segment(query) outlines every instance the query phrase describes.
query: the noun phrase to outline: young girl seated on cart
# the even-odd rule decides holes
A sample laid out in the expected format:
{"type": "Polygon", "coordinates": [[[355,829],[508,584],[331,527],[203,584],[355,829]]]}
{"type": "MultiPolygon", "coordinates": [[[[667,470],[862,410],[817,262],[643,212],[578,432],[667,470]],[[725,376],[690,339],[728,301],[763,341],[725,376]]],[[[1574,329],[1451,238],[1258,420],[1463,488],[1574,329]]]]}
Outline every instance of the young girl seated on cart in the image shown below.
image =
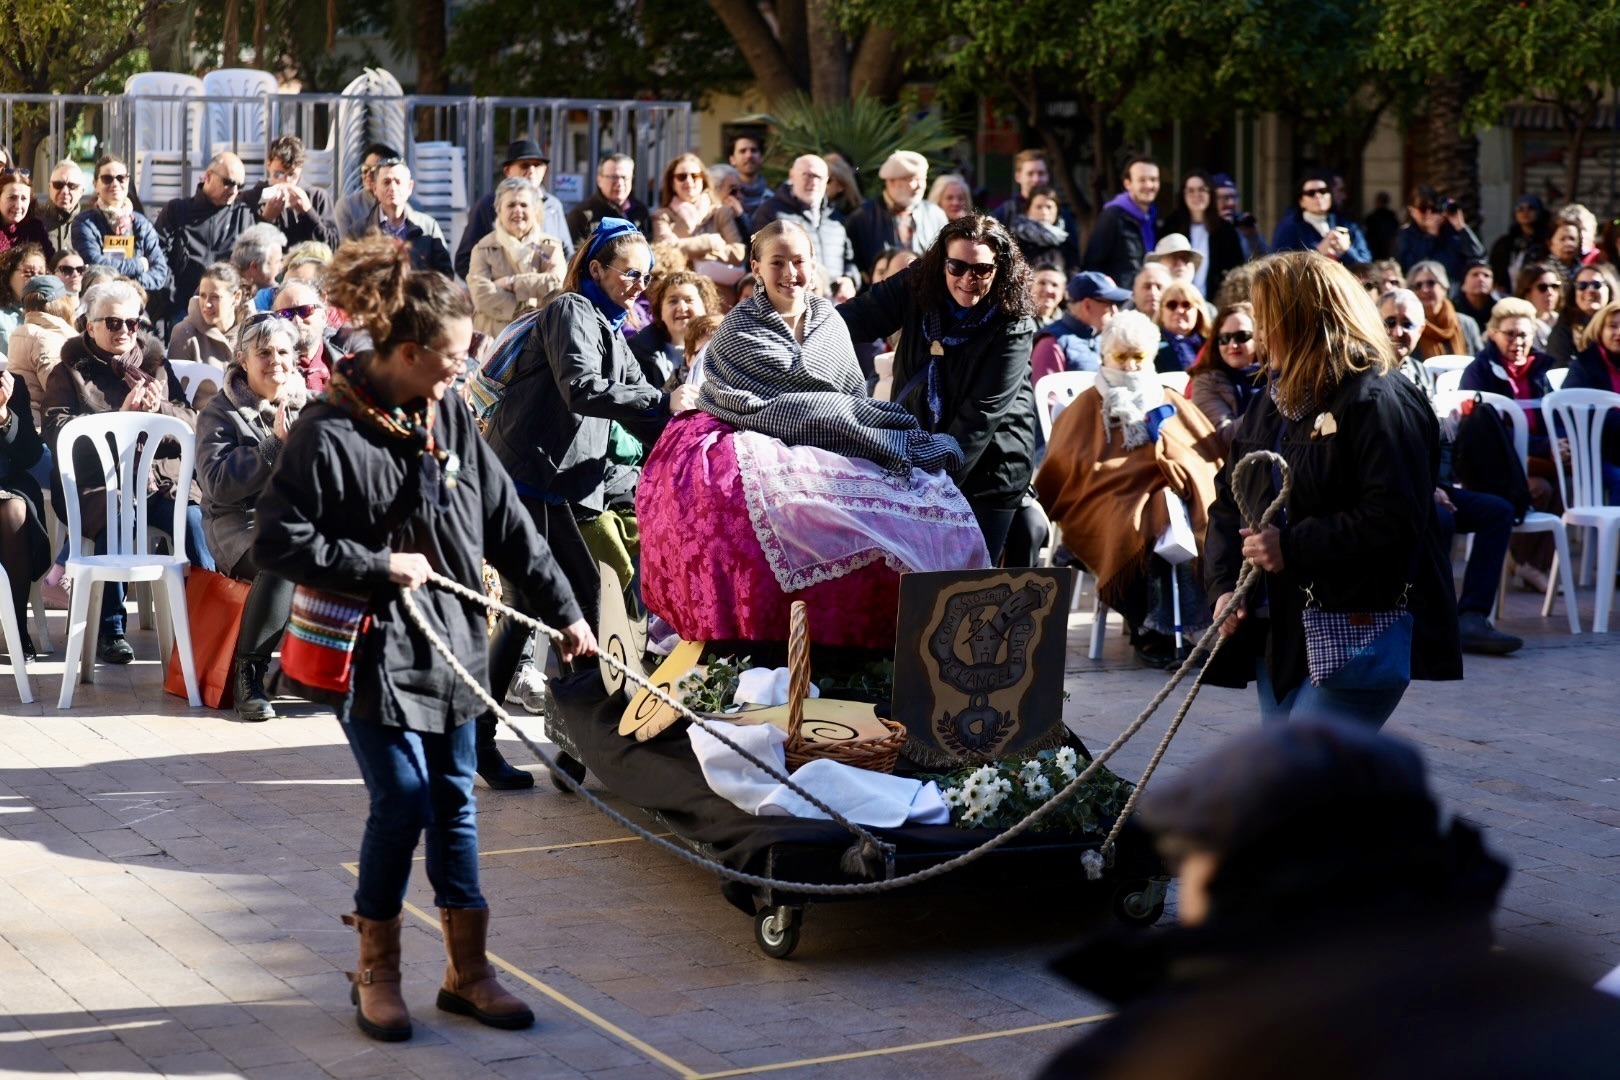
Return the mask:
{"type": "Polygon", "coordinates": [[[644,596],[649,610],[667,620],[685,640],[786,640],[791,601],[802,598],[809,606],[811,639],[818,644],[892,648],[900,572],[983,568],[989,559],[972,510],[947,474],[962,455],[953,437],[926,433],[902,407],[868,399],[849,333],[831,302],[813,293],[816,262],[812,239],[796,222],[774,222],[754,235],[752,268],[762,287],[729,313],[707,349],[698,409],[674,418],[646,462],[638,495],[644,596]]]}

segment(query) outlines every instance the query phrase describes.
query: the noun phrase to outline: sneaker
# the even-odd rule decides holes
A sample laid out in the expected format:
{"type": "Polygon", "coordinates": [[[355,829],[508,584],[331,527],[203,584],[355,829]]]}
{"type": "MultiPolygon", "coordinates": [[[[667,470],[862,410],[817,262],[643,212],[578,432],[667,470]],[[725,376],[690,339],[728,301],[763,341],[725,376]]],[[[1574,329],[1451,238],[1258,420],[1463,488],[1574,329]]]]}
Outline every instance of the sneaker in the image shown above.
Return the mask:
{"type": "Polygon", "coordinates": [[[513,680],[506,697],[507,702],[521,705],[531,715],[543,715],[547,686],[545,675],[537,665],[530,664],[521,667],[513,680]]]}
{"type": "Polygon", "coordinates": [[[117,665],[126,665],[132,662],[134,658],[133,649],[122,635],[108,637],[98,639],[97,652],[98,659],[105,663],[117,665]]]}
{"type": "Polygon", "coordinates": [[[1497,630],[1482,612],[1461,612],[1458,624],[1462,651],[1486,655],[1506,655],[1522,647],[1523,641],[1520,637],[1497,630]]]}

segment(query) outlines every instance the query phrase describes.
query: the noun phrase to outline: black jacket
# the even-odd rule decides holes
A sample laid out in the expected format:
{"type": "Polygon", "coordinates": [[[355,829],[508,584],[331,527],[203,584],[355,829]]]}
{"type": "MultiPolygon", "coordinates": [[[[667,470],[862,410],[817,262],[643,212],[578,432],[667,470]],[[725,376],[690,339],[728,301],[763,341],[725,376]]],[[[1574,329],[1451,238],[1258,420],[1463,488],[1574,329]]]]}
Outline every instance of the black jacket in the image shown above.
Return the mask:
{"type": "MultiPolygon", "coordinates": [[[[28,524],[25,528],[25,538],[29,546],[32,580],[43,574],[50,565],[51,553],[42,518],[43,496],[39,484],[28,471],[38,464],[45,451],[45,444],[34,424],[31,400],[26,386],[20,377],[15,377],[7,407],[12,417],[7,429],[0,429],[0,490],[22,497],[28,504],[28,524]]],[[[12,581],[12,592],[26,594],[28,582],[12,581]]]]}
{"type": "MultiPolygon", "coordinates": [[[[1510,398],[1517,398],[1512,384],[1503,365],[1501,354],[1494,341],[1487,340],[1484,346],[1471,364],[1464,369],[1460,381],[1460,389],[1495,393],[1510,398]]],[[[1533,351],[1528,376],[1532,399],[1542,399],[1553,389],[1547,374],[1559,366],[1553,358],[1544,353],[1533,351]]],[[[1544,430],[1539,410],[1531,409],[1526,411],[1529,424],[1529,454],[1533,457],[1549,457],[1551,453],[1550,443],[1544,430]]]]}
{"type": "MultiPolygon", "coordinates": [[[[1250,406],[1236,426],[1230,455],[1217,478],[1217,498],[1210,510],[1205,549],[1205,586],[1212,601],[1233,590],[1243,561],[1239,531],[1246,523],[1232,491],[1232,471],[1252,451],[1277,449],[1290,464],[1293,487],[1280,521],[1284,571],[1262,577],[1270,618],[1264,642],[1255,631],[1234,636],[1211,662],[1210,683],[1241,688],[1253,677],[1257,649],[1263,649],[1273,685],[1280,698],[1307,680],[1308,672],[1302,618],[1307,584],[1328,611],[1374,611],[1395,608],[1410,582],[1408,605],[1413,617],[1412,678],[1457,680],[1462,674],[1450,556],[1433,511],[1440,457],[1437,420],[1423,393],[1397,371],[1387,376],[1367,372],[1344,381],[1320,409],[1288,426],[1268,395],[1250,406]],[[1332,414],[1338,431],[1323,437],[1314,433],[1318,416],[1332,414]]],[[[1243,484],[1247,504],[1258,517],[1276,493],[1271,469],[1250,467],[1243,484]]],[[[1249,626],[1267,625],[1253,615],[1260,601],[1251,593],[1249,626]]]]}
{"type": "MultiPolygon", "coordinates": [[[[1126,290],[1132,288],[1135,276],[1142,267],[1147,253],[1139,222],[1116,206],[1109,205],[1104,207],[1095,220],[1082,260],[1081,269],[1105,273],[1126,290]]],[[[1163,236],[1167,231],[1160,227],[1157,234],[1163,236]]]]}
{"type": "MultiPolygon", "coordinates": [[[[1213,303],[1228,272],[1246,263],[1241,236],[1233,225],[1217,214],[1211,213],[1206,216],[1206,226],[1209,230],[1209,249],[1205,296],[1213,303]]],[[[1191,218],[1184,209],[1179,209],[1167,217],[1159,227],[1159,236],[1177,233],[1191,238],[1191,218]]],[[[1130,288],[1132,283],[1122,283],[1124,287],[1130,288]]]]}
{"type": "MultiPolygon", "coordinates": [[[[337,226],[331,201],[324,189],[305,185],[303,189],[310,199],[311,209],[309,213],[297,213],[286,207],[272,223],[285,235],[288,247],[305,242],[321,242],[335,250],[341,244],[341,237],[337,226]]],[[[238,200],[254,212],[256,219],[263,194],[269,185],[267,179],[242,192],[238,200]]]]}
{"type": "Polygon", "coordinates": [[[776,191],[761,203],[753,218],[751,232],[756,233],[771,222],[778,220],[792,220],[803,226],[813,238],[816,257],[826,273],[826,284],[829,290],[839,277],[847,277],[858,286],[862,281],[861,269],[856,262],[853,246],[842,218],[825,199],[818,218],[812,220],[809,206],[793,194],[790,183],[784,182],[776,191]]]}
{"type": "MultiPolygon", "coordinates": [[[[457,395],[448,395],[437,409],[435,442],[459,457],[461,472],[454,487],[443,487],[444,505],[425,505],[419,478],[420,455],[322,400],[309,406],[294,426],[258,502],[253,556],[260,568],[303,585],[370,596],[371,624],[357,647],[350,697],[334,702],[341,719],[440,734],[484,712],[484,706],[410,622],[387,572],[391,551],[425,554],[435,571],[482,593],[484,558],[518,588],[523,607],[555,627],[568,626],[581,614],[546,542],[537,535],[504,470],[477,433],[470,414],[457,395]],[[413,508],[394,538],[382,535],[384,524],[398,499],[413,508]]],[[[412,595],[426,619],[475,678],[486,684],[487,625],[486,610],[429,584],[412,595]]]]}
{"type": "MultiPolygon", "coordinates": [[[[926,431],[952,434],[961,446],[965,461],[954,477],[963,494],[977,511],[1019,508],[1031,480],[1036,428],[1030,357],[1036,325],[1033,317],[997,317],[960,347],[947,347],[940,368],[941,422],[933,424],[925,388],[919,385],[900,402],[916,416],[926,431]]],[[[895,394],[904,389],[930,363],[930,346],[923,329],[923,314],[909,286],[911,266],[838,307],[855,341],[871,341],[901,331],[893,369],[895,394]]]]}
{"type": "Polygon", "coordinates": [[[504,394],[491,419],[487,436],[493,451],[525,494],[544,495],[592,510],[603,510],[610,423],[616,419],[650,448],[667,418],[667,395],[649,383],[625,339],[584,295],[564,292],[544,308],[530,331],[504,394]]]}
{"type": "Polygon", "coordinates": [[[655,323],[650,323],[628,340],[630,350],[637,360],[647,382],[654,387],[663,387],[676,372],[678,366],[676,362],[677,353],[661,328],[655,323]]]}
{"type": "Polygon", "coordinates": [[[565,218],[574,245],[583,245],[598,221],[605,217],[617,217],[630,221],[650,240],[650,212],[646,204],[632,196],[625,207],[620,207],[610,202],[598,191],[592,193],[591,198],[576,206],[565,218]]]}
{"type": "Polygon", "coordinates": [[[154,223],[161,240],[170,271],[172,310],[184,312],[190,299],[198,290],[203,272],[212,263],[230,260],[232,250],[241,233],[258,221],[253,206],[239,198],[218,207],[204,194],[200,183],[193,197],[177,197],[166,204],[154,223]]]}
{"type": "MultiPolygon", "coordinates": [[[[1562,390],[1595,389],[1614,393],[1614,383],[1610,375],[1618,369],[1605,359],[1598,344],[1595,342],[1572,359],[1562,390]]],[[[1620,464],[1620,413],[1610,413],[1606,419],[1602,440],[1604,461],[1610,464],[1620,464]]]]}

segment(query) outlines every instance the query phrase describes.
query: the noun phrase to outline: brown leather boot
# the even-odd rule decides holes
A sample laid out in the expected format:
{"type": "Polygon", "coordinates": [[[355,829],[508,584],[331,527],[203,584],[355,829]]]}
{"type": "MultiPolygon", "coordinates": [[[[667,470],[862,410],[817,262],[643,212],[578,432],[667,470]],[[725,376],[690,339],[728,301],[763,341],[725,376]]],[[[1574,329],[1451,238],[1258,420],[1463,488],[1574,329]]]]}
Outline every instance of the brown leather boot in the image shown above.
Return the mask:
{"type": "Polygon", "coordinates": [[[487,908],[441,909],[441,923],[449,962],[444,986],[438,992],[437,1007],[443,1010],[469,1016],[488,1026],[504,1029],[526,1028],[534,1023],[534,1014],[523,1001],[500,986],[486,955],[486,937],[489,913],[487,908]]]}
{"type": "Polygon", "coordinates": [[[342,916],[343,923],[356,928],[360,936],[359,971],[347,973],[351,984],[351,1000],[356,1006],[357,1026],[369,1037],[383,1041],[400,1041],[411,1038],[412,1028],[408,1012],[400,990],[400,946],[402,915],[386,920],[367,919],[354,913],[342,916]]]}

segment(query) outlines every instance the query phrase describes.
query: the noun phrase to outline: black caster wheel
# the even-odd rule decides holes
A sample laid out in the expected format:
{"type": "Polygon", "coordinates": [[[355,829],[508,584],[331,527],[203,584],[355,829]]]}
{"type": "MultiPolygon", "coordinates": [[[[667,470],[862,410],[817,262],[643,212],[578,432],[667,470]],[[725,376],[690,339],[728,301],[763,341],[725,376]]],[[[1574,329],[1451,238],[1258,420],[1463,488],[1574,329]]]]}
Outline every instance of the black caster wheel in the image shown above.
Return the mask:
{"type": "MultiPolygon", "coordinates": [[[[577,783],[583,783],[587,773],[586,767],[580,762],[565,752],[559,751],[556,758],[558,767],[577,783]]],[[[567,794],[573,794],[572,790],[555,771],[551,771],[550,776],[553,786],[560,792],[567,794]]]]}
{"type": "Polygon", "coordinates": [[[1117,887],[1112,898],[1112,911],[1116,919],[1128,925],[1145,927],[1154,925],[1163,916],[1169,879],[1139,879],[1123,881],[1117,887]]]}
{"type": "Polygon", "coordinates": [[[796,949],[800,940],[800,929],[803,909],[789,906],[776,906],[762,908],[754,917],[754,930],[757,945],[766,956],[777,959],[788,958],[796,949]]]}

